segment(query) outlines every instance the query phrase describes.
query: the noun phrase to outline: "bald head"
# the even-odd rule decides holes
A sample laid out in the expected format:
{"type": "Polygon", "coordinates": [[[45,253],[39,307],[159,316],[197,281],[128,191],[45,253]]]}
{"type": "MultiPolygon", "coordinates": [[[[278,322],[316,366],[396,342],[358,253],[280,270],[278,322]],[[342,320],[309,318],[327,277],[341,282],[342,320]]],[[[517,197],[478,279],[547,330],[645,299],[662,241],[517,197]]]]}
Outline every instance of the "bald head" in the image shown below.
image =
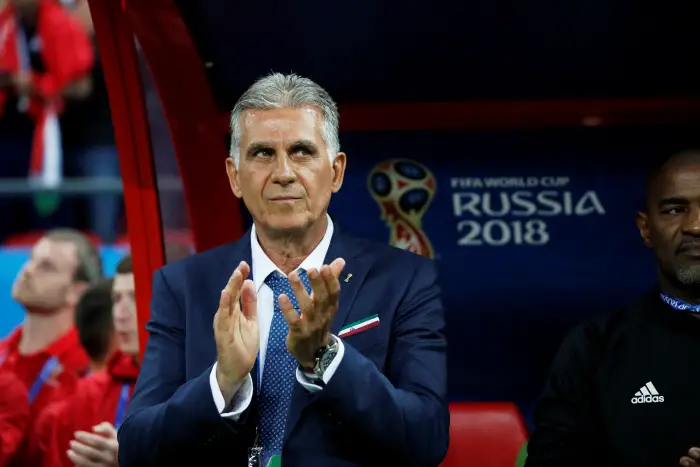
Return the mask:
{"type": "Polygon", "coordinates": [[[646,209],[649,210],[651,201],[659,188],[659,183],[664,184],[664,180],[670,173],[688,173],[700,170],[700,149],[688,149],[667,157],[657,164],[653,166],[647,177],[645,203],[646,209]]]}

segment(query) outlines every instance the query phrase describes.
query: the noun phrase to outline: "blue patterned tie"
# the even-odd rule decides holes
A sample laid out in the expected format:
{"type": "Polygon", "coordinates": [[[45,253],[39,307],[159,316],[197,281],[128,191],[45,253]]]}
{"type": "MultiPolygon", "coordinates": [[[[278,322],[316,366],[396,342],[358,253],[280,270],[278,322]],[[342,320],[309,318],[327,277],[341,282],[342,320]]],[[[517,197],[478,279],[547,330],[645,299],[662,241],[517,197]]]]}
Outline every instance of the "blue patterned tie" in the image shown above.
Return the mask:
{"type": "MultiPolygon", "coordinates": [[[[265,279],[265,283],[272,289],[274,296],[274,310],[266,350],[261,389],[259,393],[260,428],[259,437],[260,445],[263,449],[263,459],[274,453],[281,453],[286,423],[295,377],[296,361],[288,351],[286,347],[287,325],[278,302],[279,295],[285,294],[289,297],[294,307],[299,311],[299,306],[288,278],[278,271],[274,271],[265,279]]],[[[308,293],[312,290],[305,270],[299,268],[297,272],[308,293]]]]}

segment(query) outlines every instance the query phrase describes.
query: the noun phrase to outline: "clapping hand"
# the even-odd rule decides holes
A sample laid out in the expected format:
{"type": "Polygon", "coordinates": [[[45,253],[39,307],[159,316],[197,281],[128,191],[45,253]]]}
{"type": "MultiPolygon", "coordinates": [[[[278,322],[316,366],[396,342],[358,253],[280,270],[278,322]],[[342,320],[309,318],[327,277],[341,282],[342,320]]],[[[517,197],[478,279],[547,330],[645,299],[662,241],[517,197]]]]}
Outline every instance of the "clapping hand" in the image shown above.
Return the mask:
{"type": "Polygon", "coordinates": [[[226,402],[230,402],[241,383],[254,367],[259,347],[259,331],[257,315],[257,300],[254,282],[247,277],[251,269],[246,262],[241,262],[231,276],[226,286],[221,293],[219,307],[214,318],[214,329],[217,351],[217,365],[216,376],[219,387],[226,402]]]}
{"type": "Polygon", "coordinates": [[[700,448],[694,447],[688,451],[688,455],[681,458],[680,461],[680,465],[686,467],[700,467],[700,448]]]}
{"type": "Polygon", "coordinates": [[[320,270],[311,268],[307,272],[312,291],[311,295],[308,294],[298,274],[294,272],[289,275],[290,283],[298,302],[302,314],[300,317],[289,298],[286,294],[279,295],[279,303],[289,328],[286,343],[289,352],[303,368],[312,369],[317,350],[329,344],[331,337],[331,325],[338,308],[340,289],[340,284],[338,278],[345,265],[344,259],[338,258],[329,265],[323,265],[320,270]]]}
{"type": "Polygon", "coordinates": [[[114,426],[108,422],[104,422],[94,427],[92,432],[79,431],[75,433],[75,439],[70,442],[70,448],[66,454],[76,467],[118,467],[118,449],[117,432],[114,426]]]}

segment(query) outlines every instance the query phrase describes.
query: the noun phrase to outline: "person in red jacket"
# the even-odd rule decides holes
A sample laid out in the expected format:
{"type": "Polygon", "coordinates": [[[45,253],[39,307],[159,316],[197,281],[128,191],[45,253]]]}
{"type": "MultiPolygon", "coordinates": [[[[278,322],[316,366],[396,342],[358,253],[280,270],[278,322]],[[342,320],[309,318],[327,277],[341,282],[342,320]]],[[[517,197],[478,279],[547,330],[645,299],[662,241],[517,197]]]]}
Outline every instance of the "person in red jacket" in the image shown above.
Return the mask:
{"type": "Polygon", "coordinates": [[[29,171],[29,175],[51,186],[61,177],[61,142],[58,118],[63,109],[65,98],[83,98],[89,94],[91,85],[89,74],[94,63],[94,50],[87,30],[59,3],[54,0],[10,0],[0,11],[0,118],[4,116],[13,120],[25,120],[28,116],[34,127],[29,171]]]}
{"type": "MultiPolygon", "coordinates": [[[[113,302],[112,298],[113,286],[113,279],[104,279],[93,285],[83,294],[76,308],[75,315],[75,326],[82,346],[88,354],[90,359],[89,373],[95,373],[106,368],[110,357],[115,350],[114,321],[112,316],[113,302]]],[[[62,405],[61,401],[57,401],[42,410],[34,424],[32,432],[37,447],[42,453],[47,451],[52,428],[57,413],[62,405]]]]}
{"type": "Polygon", "coordinates": [[[94,373],[105,368],[109,359],[116,347],[114,328],[112,295],[113,289],[113,279],[104,279],[93,286],[84,293],[76,308],[75,319],[75,324],[81,344],[90,358],[90,373],[94,373]]]}
{"type": "Polygon", "coordinates": [[[90,375],[81,381],[74,394],[52,408],[51,432],[42,465],[46,467],[73,467],[117,466],[117,430],[123,419],[129,399],[139,372],[139,347],[137,317],[134,296],[134,280],[130,255],[119,261],[113,283],[113,317],[118,349],[110,358],[106,369],[90,375]]]}
{"type": "MultiPolygon", "coordinates": [[[[68,229],[58,229],[47,232],[34,246],[29,258],[18,274],[12,290],[12,298],[24,307],[26,313],[23,323],[4,340],[0,342],[0,370],[14,373],[25,387],[31,409],[31,424],[35,422],[42,410],[52,402],[71,392],[89,365],[89,359],[81,345],[74,324],[75,308],[84,291],[102,277],[102,264],[99,254],[88,238],[76,231],[68,229]]],[[[32,437],[27,437],[21,451],[21,465],[36,465],[36,457],[40,453],[32,437]]]]}
{"type": "Polygon", "coordinates": [[[30,408],[26,389],[16,375],[8,371],[0,371],[0,467],[8,466],[20,447],[28,427],[30,419],[30,408]]]}

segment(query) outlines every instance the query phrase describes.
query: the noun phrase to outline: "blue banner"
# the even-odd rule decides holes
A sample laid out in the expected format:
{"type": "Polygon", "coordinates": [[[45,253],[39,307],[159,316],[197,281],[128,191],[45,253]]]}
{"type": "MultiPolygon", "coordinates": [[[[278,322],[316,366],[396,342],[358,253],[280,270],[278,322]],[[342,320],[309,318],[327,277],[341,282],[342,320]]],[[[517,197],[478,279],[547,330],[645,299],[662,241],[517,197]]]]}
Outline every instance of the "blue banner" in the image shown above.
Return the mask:
{"type": "Polygon", "coordinates": [[[577,323],[620,306],[656,283],[652,256],[643,246],[635,225],[635,212],[642,206],[648,162],[677,149],[660,137],[651,142],[648,130],[614,133],[588,129],[580,131],[461,133],[457,132],[355,133],[342,135],[343,150],[348,153],[348,168],[342,190],[332,199],[330,213],[340,227],[355,234],[384,241],[435,258],[440,272],[448,323],[449,353],[449,392],[452,400],[505,400],[519,403],[527,419],[542,388],[551,361],[566,332],[577,323]]]}

